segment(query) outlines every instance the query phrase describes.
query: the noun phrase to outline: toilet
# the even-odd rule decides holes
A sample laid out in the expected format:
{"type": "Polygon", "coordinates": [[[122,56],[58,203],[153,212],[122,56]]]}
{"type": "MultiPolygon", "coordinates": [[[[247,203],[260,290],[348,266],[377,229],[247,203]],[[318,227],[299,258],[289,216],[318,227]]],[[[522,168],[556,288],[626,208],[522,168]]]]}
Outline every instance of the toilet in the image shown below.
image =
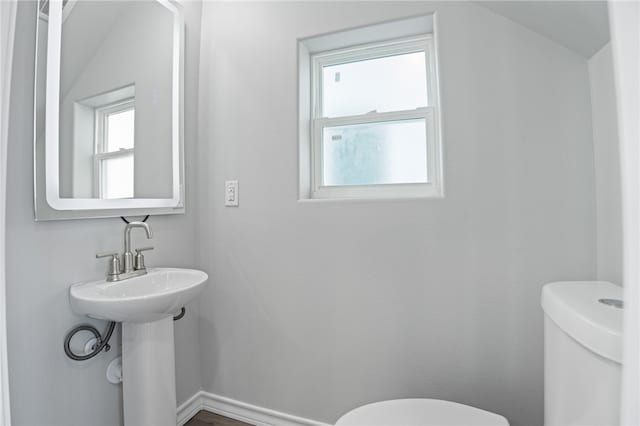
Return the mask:
{"type": "Polygon", "coordinates": [[[544,314],[544,425],[551,426],[620,425],[620,396],[622,361],[622,327],[623,321],[622,288],[608,282],[596,281],[554,282],[543,287],[541,302],[544,314]]]}
{"type": "MultiPolygon", "coordinates": [[[[622,359],[622,288],[608,282],[594,281],[577,282],[556,282],[545,285],[542,292],[541,303],[544,315],[544,425],[551,426],[619,425],[619,412],[622,359]]],[[[398,399],[373,403],[359,407],[345,414],[337,421],[336,426],[509,426],[507,419],[497,414],[455,402],[435,399],[398,399]]]]}
{"type": "Polygon", "coordinates": [[[459,403],[436,399],[401,399],[378,402],[359,407],[345,414],[337,421],[336,426],[450,426],[509,426],[508,421],[500,415],[459,403]]]}

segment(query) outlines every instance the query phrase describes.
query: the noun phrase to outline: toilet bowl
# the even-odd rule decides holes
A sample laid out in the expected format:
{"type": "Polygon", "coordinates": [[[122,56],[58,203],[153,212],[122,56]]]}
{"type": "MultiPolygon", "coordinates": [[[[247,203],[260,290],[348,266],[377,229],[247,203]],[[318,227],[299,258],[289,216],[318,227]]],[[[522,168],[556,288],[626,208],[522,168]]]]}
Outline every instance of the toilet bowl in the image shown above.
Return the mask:
{"type": "Polygon", "coordinates": [[[509,426],[508,421],[500,415],[462,404],[449,401],[433,399],[400,399],[377,402],[359,407],[345,414],[337,421],[336,426],[415,426],[419,425],[424,426],[509,426]]]}

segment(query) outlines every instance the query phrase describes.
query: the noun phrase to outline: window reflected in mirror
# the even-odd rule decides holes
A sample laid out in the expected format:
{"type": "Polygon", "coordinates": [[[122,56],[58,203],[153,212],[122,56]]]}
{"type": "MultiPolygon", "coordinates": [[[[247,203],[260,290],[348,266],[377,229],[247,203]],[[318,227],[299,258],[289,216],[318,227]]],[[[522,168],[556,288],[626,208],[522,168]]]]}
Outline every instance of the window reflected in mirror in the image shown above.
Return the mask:
{"type": "Polygon", "coordinates": [[[97,190],[97,197],[102,199],[117,198],[134,198],[134,152],[135,118],[135,102],[133,98],[122,103],[107,106],[97,110],[95,115],[99,130],[96,135],[94,177],[94,184],[97,190]]]}
{"type": "Polygon", "coordinates": [[[73,140],[80,142],[73,144],[74,197],[107,199],[134,198],[135,137],[135,84],[75,102],[73,106],[73,140]]]}

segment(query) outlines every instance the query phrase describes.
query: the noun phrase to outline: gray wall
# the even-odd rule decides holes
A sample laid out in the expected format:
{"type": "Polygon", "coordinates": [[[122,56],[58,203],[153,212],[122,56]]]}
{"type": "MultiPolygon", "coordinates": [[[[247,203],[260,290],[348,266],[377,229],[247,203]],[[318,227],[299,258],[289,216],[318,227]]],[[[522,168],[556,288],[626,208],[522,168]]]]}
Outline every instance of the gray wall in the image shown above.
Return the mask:
{"type": "MultiPolygon", "coordinates": [[[[33,119],[33,81],[36,3],[24,1],[19,4],[12,88],[11,123],[9,130],[8,204],[7,219],[7,279],[9,360],[12,413],[14,425],[115,425],[121,423],[121,387],[109,384],[105,377],[106,366],[119,352],[119,335],[113,340],[114,349],[91,360],[78,363],[68,360],[63,353],[62,344],[65,333],[75,325],[93,321],[72,314],[68,301],[68,287],[73,282],[103,277],[107,263],[93,258],[96,252],[121,248],[123,224],[119,219],[83,220],[35,223],[33,219],[32,139],[33,119]]],[[[186,215],[154,217],[149,220],[156,234],[152,244],[157,248],[146,257],[149,265],[196,267],[195,185],[188,186],[186,215]]],[[[185,7],[187,28],[186,63],[185,147],[187,164],[194,164],[197,158],[195,150],[200,19],[200,3],[186,2],[185,7]]],[[[182,402],[200,389],[197,308],[192,304],[186,317],[176,324],[177,402],[182,402]]],[[[187,166],[187,182],[195,182],[195,169],[187,166]]],[[[134,236],[136,243],[141,245],[143,236],[134,236]]],[[[106,324],[95,321],[102,330],[106,324]]]]}
{"type": "Polygon", "coordinates": [[[515,425],[541,425],[543,421],[543,327],[539,296],[543,283],[596,278],[596,227],[593,153],[588,71],[585,59],[524,28],[481,7],[466,3],[333,3],[210,3],[203,5],[198,172],[202,201],[199,212],[201,265],[213,278],[201,300],[201,358],[204,389],[227,397],[331,423],[349,409],[371,401],[405,397],[429,397],[449,399],[501,413],[515,425]],[[445,199],[366,202],[297,202],[297,38],[437,10],[441,72],[446,195],[445,199]],[[240,208],[224,208],[223,180],[240,179],[240,208]]]}
{"type": "Polygon", "coordinates": [[[621,182],[615,88],[611,45],[608,44],[588,60],[590,84],[596,184],[597,214],[597,271],[598,279],[622,285],[622,221],[621,182]]]}

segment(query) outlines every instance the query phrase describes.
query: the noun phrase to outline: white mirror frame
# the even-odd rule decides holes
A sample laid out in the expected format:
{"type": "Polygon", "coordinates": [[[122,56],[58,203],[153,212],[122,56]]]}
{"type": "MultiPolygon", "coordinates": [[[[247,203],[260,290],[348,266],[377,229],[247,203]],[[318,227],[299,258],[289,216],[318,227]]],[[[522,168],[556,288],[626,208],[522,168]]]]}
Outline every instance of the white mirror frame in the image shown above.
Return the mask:
{"type": "MultiPolygon", "coordinates": [[[[47,44],[45,124],[44,148],[39,146],[34,124],[34,199],[36,220],[46,220],[164,214],[179,214],[184,212],[183,110],[184,66],[184,17],[181,7],[171,0],[155,0],[173,13],[173,33],[172,111],[172,198],[95,199],[91,198],[61,198],[59,176],[59,112],[60,67],[63,13],[62,8],[63,0],[50,0],[47,44]],[[44,154],[44,159],[38,157],[44,154]]],[[[34,121],[36,111],[34,101],[34,121]]],[[[38,59],[36,57],[36,76],[38,59]]]]}

